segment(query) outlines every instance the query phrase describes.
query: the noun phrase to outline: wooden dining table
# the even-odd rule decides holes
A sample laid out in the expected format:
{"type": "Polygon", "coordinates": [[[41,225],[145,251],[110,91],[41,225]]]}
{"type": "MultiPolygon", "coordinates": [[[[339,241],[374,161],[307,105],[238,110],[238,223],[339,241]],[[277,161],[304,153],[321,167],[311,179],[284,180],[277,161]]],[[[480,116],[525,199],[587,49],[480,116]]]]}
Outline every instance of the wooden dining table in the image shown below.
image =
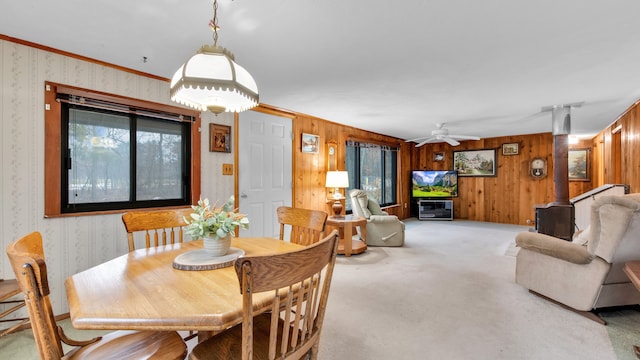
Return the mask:
{"type": "MultiPolygon", "coordinates": [[[[202,248],[202,240],[136,250],[71,276],[65,282],[72,326],[79,329],[182,330],[209,332],[223,330],[242,321],[242,297],[240,293],[238,279],[233,266],[212,270],[197,271],[193,270],[178,270],[172,266],[174,258],[188,251],[202,248]]],[[[271,238],[233,238],[231,246],[244,250],[245,255],[266,255],[299,250],[303,246],[271,238]]],[[[267,299],[269,294],[254,294],[254,311],[259,313],[267,310],[270,304],[267,299]]]]}

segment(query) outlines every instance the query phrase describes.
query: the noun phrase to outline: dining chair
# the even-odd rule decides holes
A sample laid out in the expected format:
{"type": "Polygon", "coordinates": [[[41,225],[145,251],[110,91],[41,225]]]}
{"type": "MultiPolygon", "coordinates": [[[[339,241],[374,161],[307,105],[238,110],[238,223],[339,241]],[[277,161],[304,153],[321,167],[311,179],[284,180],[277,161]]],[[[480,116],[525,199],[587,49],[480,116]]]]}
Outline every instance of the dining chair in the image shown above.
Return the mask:
{"type": "Polygon", "coordinates": [[[21,293],[17,280],[13,279],[0,279],[0,304],[7,307],[0,315],[0,322],[5,323],[12,322],[16,323],[6,328],[0,329],[0,337],[7,335],[19,329],[21,329],[28,324],[29,319],[20,317],[16,318],[7,318],[8,315],[13,313],[26,305],[25,300],[17,298],[17,295],[21,293]]]}
{"type": "MultiPolygon", "coordinates": [[[[185,217],[190,217],[194,210],[191,207],[187,208],[153,211],[136,211],[128,212],[122,215],[122,219],[127,233],[128,243],[130,252],[135,250],[135,232],[144,232],[145,242],[146,248],[163,245],[179,243],[183,243],[184,233],[183,229],[187,224],[184,220],[185,217]]],[[[196,331],[189,331],[188,335],[183,338],[187,341],[197,336],[196,331]]]]}
{"type": "Polygon", "coordinates": [[[292,252],[261,256],[242,256],[237,259],[234,266],[239,282],[243,305],[243,322],[196,345],[189,356],[189,360],[220,359],[300,359],[310,355],[310,359],[317,359],[320,336],[336,258],[338,230],[335,230],[322,240],[303,249],[292,252]],[[254,316],[253,295],[269,291],[272,304],[266,312],[254,316]]]}
{"type": "Polygon", "coordinates": [[[177,332],[143,331],[116,331],[103,336],[84,341],[77,341],[68,338],[61,327],[57,326],[50,301],[50,291],[48,283],[47,268],[42,243],[42,235],[38,232],[33,232],[8,245],[6,251],[20,287],[25,296],[25,301],[38,351],[41,360],[78,359],[159,359],[163,360],[178,359],[184,359],[187,353],[187,346],[177,332]],[[65,354],[61,343],[76,347],[65,354]]]}
{"type": "Polygon", "coordinates": [[[295,208],[284,206],[277,207],[277,216],[280,226],[279,239],[284,241],[285,226],[291,226],[290,239],[291,243],[303,245],[309,245],[318,242],[324,234],[325,227],[328,214],[324,211],[295,208]]]}
{"type": "Polygon", "coordinates": [[[135,238],[134,233],[139,232],[144,232],[146,247],[158,246],[183,242],[183,237],[184,233],[182,228],[187,225],[183,217],[189,217],[193,210],[189,208],[154,211],[136,211],[128,212],[122,215],[122,219],[127,233],[129,247],[129,251],[135,251],[135,238]]]}

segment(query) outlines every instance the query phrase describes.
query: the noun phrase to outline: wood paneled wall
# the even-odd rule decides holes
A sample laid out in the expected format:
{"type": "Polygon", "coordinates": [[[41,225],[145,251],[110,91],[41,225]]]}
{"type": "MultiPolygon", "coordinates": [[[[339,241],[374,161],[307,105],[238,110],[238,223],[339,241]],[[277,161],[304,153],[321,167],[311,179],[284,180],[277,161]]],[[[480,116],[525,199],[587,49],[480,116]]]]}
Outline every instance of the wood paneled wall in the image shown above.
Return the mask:
{"type": "Polygon", "coordinates": [[[453,147],[445,143],[427,144],[414,150],[412,165],[413,169],[428,169],[447,170],[453,168],[453,151],[487,149],[496,149],[497,167],[495,177],[458,177],[459,197],[454,199],[454,218],[472,220],[526,225],[535,220],[535,205],[553,201],[553,138],[551,133],[530,135],[489,138],[476,141],[463,141],[459,146],[453,147]],[[547,160],[547,176],[543,179],[533,179],[529,174],[530,159],[540,157],[547,160]],[[506,143],[517,143],[519,147],[519,155],[502,155],[502,146],[506,143]],[[434,152],[443,152],[445,156],[444,161],[434,161],[433,156],[434,152]]]}
{"type": "Polygon", "coordinates": [[[593,149],[592,154],[592,186],[596,187],[606,184],[628,184],[631,192],[640,192],[640,158],[638,154],[640,150],[640,107],[638,101],[629,107],[624,113],[596,136],[594,138],[591,145],[593,149]]]}
{"type": "MultiPolygon", "coordinates": [[[[459,179],[460,189],[460,196],[454,200],[455,218],[483,221],[518,224],[527,224],[535,219],[535,204],[545,204],[553,201],[553,139],[550,133],[503,137],[464,142],[454,150],[465,150],[495,148],[497,152],[497,177],[467,177],[459,179]],[[529,162],[534,157],[541,157],[547,160],[548,176],[540,181],[529,177],[529,162]],[[503,156],[501,149],[503,143],[519,143],[519,155],[503,156]]],[[[293,120],[294,141],[293,172],[293,206],[331,211],[330,206],[327,202],[327,191],[324,185],[327,165],[326,142],[332,140],[338,143],[338,169],[345,169],[345,155],[344,150],[347,139],[365,140],[399,146],[398,165],[398,206],[388,209],[389,212],[403,218],[414,216],[416,207],[410,196],[410,178],[412,169],[449,169],[453,168],[452,155],[454,148],[445,143],[428,144],[420,148],[396,138],[370,132],[306,115],[297,115],[293,120]],[[300,152],[302,133],[319,135],[321,146],[318,153],[314,154],[300,152]],[[433,160],[433,152],[445,152],[445,160],[437,162],[433,160]]]]}
{"type": "MultiPolygon", "coordinates": [[[[416,207],[410,196],[410,175],[412,169],[431,169],[444,170],[453,168],[453,150],[496,149],[497,157],[497,175],[493,177],[459,177],[459,197],[454,200],[454,218],[471,220],[524,225],[532,225],[535,218],[535,206],[554,201],[553,160],[553,137],[551,133],[489,138],[476,141],[465,141],[455,148],[445,143],[427,144],[419,148],[396,138],[370,132],[302,114],[291,113],[293,118],[294,143],[293,168],[293,206],[331,211],[330,204],[327,204],[327,191],[324,185],[327,166],[326,142],[332,140],[338,143],[338,169],[345,169],[345,144],[348,139],[357,139],[399,146],[398,165],[398,205],[387,210],[403,219],[416,215],[416,207]],[[321,146],[317,154],[301,153],[301,133],[319,134],[321,146]],[[543,179],[533,179],[529,174],[530,160],[535,157],[541,157],[547,161],[547,176],[543,179]],[[502,155],[502,145],[506,143],[519,143],[519,155],[502,155]],[[443,161],[434,161],[434,152],[442,152],[446,155],[443,161]]],[[[572,144],[570,148],[590,148],[590,181],[569,181],[569,196],[573,197],[606,183],[622,183],[630,185],[632,192],[640,190],[640,156],[635,155],[634,150],[640,149],[640,111],[637,102],[608,127],[591,140],[584,140],[578,144],[572,144]],[[614,134],[612,130],[619,126],[621,130],[614,134]]]]}
{"type": "Polygon", "coordinates": [[[327,190],[325,186],[325,179],[327,168],[327,152],[326,145],[327,141],[336,141],[338,145],[337,166],[339,170],[345,170],[345,149],[347,140],[353,139],[391,145],[400,147],[398,158],[398,206],[388,209],[390,213],[398,215],[401,219],[409,216],[408,182],[410,171],[410,167],[404,164],[410,164],[411,160],[410,146],[402,140],[392,137],[378,134],[306,115],[298,115],[293,120],[294,143],[293,170],[293,206],[323,210],[331,213],[331,206],[327,202],[327,190]],[[318,153],[301,153],[301,137],[302,133],[319,135],[321,145],[318,153]]]}

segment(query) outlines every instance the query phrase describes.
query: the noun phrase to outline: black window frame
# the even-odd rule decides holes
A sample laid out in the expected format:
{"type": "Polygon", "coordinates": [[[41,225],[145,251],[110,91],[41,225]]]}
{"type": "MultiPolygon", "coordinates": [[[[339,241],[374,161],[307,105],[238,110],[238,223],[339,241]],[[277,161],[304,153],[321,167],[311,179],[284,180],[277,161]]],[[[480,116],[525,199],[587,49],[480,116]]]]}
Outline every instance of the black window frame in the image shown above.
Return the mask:
{"type": "MultiPolygon", "coordinates": [[[[354,189],[362,189],[361,164],[361,149],[365,148],[370,150],[378,148],[381,153],[379,158],[381,158],[380,171],[381,184],[380,189],[381,193],[380,206],[382,207],[391,206],[397,204],[398,198],[398,184],[397,177],[398,155],[399,148],[372,143],[352,141],[348,141],[346,145],[346,164],[349,175],[349,187],[347,191],[354,189]],[[392,193],[388,195],[385,183],[389,180],[391,181],[392,193]],[[391,164],[387,164],[387,156],[384,155],[388,152],[392,154],[391,164]],[[386,178],[387,170],[391,166],[390,179],[386,178]],[[354,161],[349,161],[350,153],[353,152],[354,161]],[[390,196],[390,201],[384,201],[390,196]]],[[[350,206],[347,212],[351,213],[350,206]]]]}
{"type": "Polygon", "coordinates": [[[73,95],[68,96],[59,96],[61,103],[61,149],[67,149],[60,152],[61,158],[61,183],[60,192],[61,206],[60,210],[62,214],[148,208],[187,206],[191,204],[192,193],[191,164],[192,160],[191,151],[192,147],[191,138],[193,119],[189,118],[185,119],[183,115],[166,113],[119,104],[109,104],[96,100],[92,102],[82,98],[82,103],[76,103],[73,95]],[[69,204],[69,180],[68,171],[73,163],[69,153],[69,128],[70,122],[69,109],[79,109],[86,111],[120,115],[127,114],[129,121],[129,137],[130,141],[129,164],[130,188],[128,201],[122,201],[69,204]],[[181,178],[182,184],[181,195],[180,199],[136,200],[137,169],[137,157],[136,146],[137,122],[138,120],[167,121],[174,121],[180,124],[182,141],[181,148],[182,152],[181,163],[181,178]]]}

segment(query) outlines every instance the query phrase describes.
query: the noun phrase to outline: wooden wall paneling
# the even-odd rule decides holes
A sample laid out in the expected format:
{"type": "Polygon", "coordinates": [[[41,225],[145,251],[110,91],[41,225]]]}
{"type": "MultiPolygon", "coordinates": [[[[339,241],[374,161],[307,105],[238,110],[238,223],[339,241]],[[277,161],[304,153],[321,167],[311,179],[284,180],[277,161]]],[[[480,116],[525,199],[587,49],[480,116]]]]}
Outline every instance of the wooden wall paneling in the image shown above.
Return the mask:
{"type": "Polygon", "coordinates": [[[527,225],[533,225],[535,218],[535,206],[539,204],[544,204],[553,201],[553,138],[550,132],[542,134],[537,134],[521,137],[523,143],[521,147],[521,159],[520,168],[521,172],[520,183],[518,215],[519,223],[527,225]],[[537,156],[547,161],[547,176],[542,179],[535,179],[530,176],[530,161],[537,156]]]}
{"type": "Polygon", "coordinates": [[[592,156],[593,163],[592,170],[592,184],[594,188],[605,184],[604,179],[604,151],[604,140],[601,132],[591,140],[592,156]]]}
{"type": "Polygon", "coordinates": [[[630,184],[630,192],[640,192],[640,157],[638,154],[638,149],[640,149],[640,107],[636,103],[634,111],[631,111],[625,120],[626,124],[623,127],[623,138],[622,142],[625,150],[621,149],[621,157],[622,161],[621,170],[623,183],[630,184]]]}
{"type": "MultiPolygon", "coordinates": [[[[553,201],[553,139],[550,133],[492,138],[477,141],[463,141],[458,147],[448,147],[443,168],[453,168],[452,152],[462,150],[485,149],[495,148],[497,152],[496,177],[459,177],[459,197],[454,200],[454,218],[526,225],[531,223],[535,217],[535,205],[553,201]],[[541,180],[535,180],[529,176],[529,160],[534,157],[542,157],[548,161],[548,176],[541,180]],[[519,143],[519,155],[502,156],[502,147],[503,143],[519,143]]],[[[425,159],[425,155],[442,149],[442,143],[424,145],[425,149],[418,152],[419,160],[425,159]]]]}
{"type": "MultiPolygon", "coordinates": [[[[324,145],[327,140],[335,140],[338,144],[338,169],[344,169],[346,156],[345,151],[346,141],[351,138],[381,143],[403,144],[399,139],[346,126],[306,115],[300,115],[294,119],[294,161],[296,165],[293,178],[294,197],[293,202],[294,207],[298,207],[321,210],[331,212],[331,208],[327,202],[327,190],[325,186],[326,166],[326,149],[324,145]],[[301,133],[308,133],[320,136],[321,145],[317,154],[307,154],[300,151],[301,133]]],[[[404,201],[408,201],[406,195],[400,192],[406,191],[406,187],[400,187],[397,195],[399,206],[388,210],[392,213],[398,214],[402,219],[405,213],[402,205],[404,201]]],[[[398,157],[400,164],[411,164],[410,146],[402,146],[398,157]]],[[[398,183],[401,184],[403,174],[406,170],[403,165],[399,165],[398,174],[398,183]]]]}
{"type": "Polygon", "coordinates": [[[630,192],[640,192],[640,156],[638,156],[638,149],[640,149],[640,108],[636,102],[631,110],[626,113],[621,120],[622,128],[622,134],[620,156],[621,168],[621,182],[630,185],[630,192]]]}
{"type": "MultiPolygon", "coordinates": [[[[498,187],[501,193],[496,196],[498,200],[501,196],[502,201],[496,201],[496,211],[500,217],[505,219],[507,223],[519,223],[519,213],[512,210],[518,209],[519,201],[519,185],[521,182],[521,175],[526,175],[526,172],[521,174],[520,161],[521,156],[520,153],[516,155],[503,155],[502,150],[502,144],[497,148],[498,172],[503,176],[498,176],[498,187]]],[[[517,143],[519,146],[519,152],[522,151],[520,141],[518,137],[510,137],[505,139],[505,143],[517,143]]]]}
{"type": "MultiPolygon", "coordinates": [[[[554,198],[553,165],[553,135],[548,133],[491,138],[477,141],[463,141],[460,146],[452,147],[445,143],[426,144],[418,149],[413,143],[405,143],[398,139],[307,116],[297,116],[294,122],[295,154],[296,169],[294,175],[294,206],[328,210],[324,185],[325,157],[325,147],[321,146],[318,154],[301,154],[300,149],[300,133],[305,132],[320,135],[322,145],[329,139],[337,140],[340,148],[344,150],[345,142],[351,138],[373,141],[400,143],[398,178],[398,207],[389,210],[401,218],[414,216],[410,194],[410,170],[415,169],[453,169],[452,151],[491,148],[497,148],[497,174],[496,178],[466,177],[459,178],[459,197],[454,199],[454,218],[526,225],[533,225],[536,205],[552,202],[554,198]],[[529,176],[529,161],[534,157],[543,157],[547,162],[547,178],[536,180],[529,176]],[[519,143],[519,155],[503,156],[501,152],[502,143],[519,143]],[[433,152],[442,152],[446,155],[443,162],[434,162],[433,152]]],[[[605,170],[611,161],[621,161],[621,181],[636,189],[640,189],[640,158],[632,152],[640,146],[640,135],[639,110],[634,107],[617,121],[623,125],[619,158],[615,155],[607,158],[607,145],[605,141],[605,130],[590,141],[583,142],[578,146],[591,148],[591,182],[570,182],[570,197],[575,196],[601,184],[607,179],[605,170]]],[[[338,153],[340,168],[344,167],[345,155],[343,150],[338,153]]]]}
{"type": "Polygon", "coordinates": [[[407,143],[402,143],[400,147],[400,152],[398,155],[398,183],[399,187],[398,196],[398,202],[401,206],[399,210],[395,215],[403,219],[411,216],[410,212],[411,208],[411,188],[412,152],[413,144],[407,143]]]}
{"type": "Polygon", "coordinates": [[[518,164],[513,165],[518,166],[519,174],[517,190],[518,198],[518,206],[516,210],[517,214],[518,223],[531,225],[534,218],[532,204],[535,204],[534,189],[537,183],[544,180],[533,179],[530,174],[530,163],[533,158],[539,156],[534,150],[534,144],[535,140],[540,138],[540,135],[536,136],[531,136],[528,140],[523,137],[518,137],[519,141],[519,154],[511,157],[517,157],[518,164]]]}
{"type": "Polygon", "coordinates": [[[294,179],[294,198],[292,204],[296,207],[320,210],[326,211],[326,205],[325,200],[326,188],[324,187],[325,161],[324,146],[319,146],[318,153],[301,153],[301,133],[307,133],[320,136],[320,144],[322,145],[326,139],[320,128],[319,121],[306,117],[301,116],[294,119],[294,136],[296,140],[294,152],[294,160],[298,165],[294,179]]]}
{"type": "Polygon", "coordinates": [[[612,130],[611,135],[611,156],[612,158],[610,179],[612,184],[617,184],[621,183],[621,165],[626,160],[621,158],[621,151],[622,131],[613,132],[612,130]],[[615,159],[620,159],[620,161],[615,161],[615,159]]]}
{"type": "Polygon", "coordinates": [[[500,168],[501,160],[501,144],[507,141],[503,137],[499,138],[491,138],[486,140],[484,148],[496,150],[496,164],[494,164],[497,176],[484,178],[484,182],[485,194],[488,201],[485,202],[484,211],[485,212],[484,217],[489,219],[490,222],[506,222],[507,213],[500,213],[500,204],[503,204],[507,207],[510,201],[509,194],[506,194],[507,188],[507,184],[511,181],[508,177],[510,172],[508,168],[500,168]],[[504,172],[499,176],[500,172],[504,172]]]}
{"type": "Polygon", "coordinates": [[[631,191],[640,192],[640,158],[638,155],[638,149],[640,149],[640,107],[636,105],[636,110],[634,113],[630,123],[627,137],[628,141],[626,151],[623,157],[627,162],[623,164],[623,168],[627,170],[627,179],[633,179],[633,183],[627,180],[626,183],[632,185],[631,191]]]}
{"type": "Polygon", "coordinates": [[[530,172],[530,166],[531,160],[540,155],[536,155],[531,151],[535,148],[532,144],[534,139],[539,139],[540,135],[536,137],[531,137],[530,141],[525,141],[525,137],[518,137],[519,147],[519,154],[510,156],[515,157],[513,166],[517,168],[518,174],[518,182],[515,191],[517,195],[517,208],[513,209],[518,213],[514,216],[512,224],[521,224],[532,225],[535,218],[535,216],[532,204],[535,204],[534,192],[534,188],[540,180],[532,178],[530,172]]]}
{"type": "MultiPolygon", "coordinates": [[[[635,166],[637,168],[640,164],[633,150],[637,150],[639,145],[638,136],[640,133],[640,126],[637,115],[638,107],[636,103],[614,123],[608,128],[604,130],[601,134],[605,134],[613,129],[617,124],[621,125],[621,144],[619,164],[621,176],[620,179],[621,182],[630,185],[631,192],[636,192],[640,189],[636,186],[632,186],[632,184],[637,184],[637,180],[634,178],[638,176],[637,169],[632,168],[635,166]]],[[[605,166],[605,182],[609,179],[607,172],[611,166],[605,166]]],[[[606,146],[604,150],[612,153],[610,146],[606,146]]]]}
{"type": "Polygon", "coordinates": [[[327,158],[326,153],[327,149],[324,145],[328,139],[325,127],[326,122],[315,119],[312,120],[314,134],[319,134],[320,136],[319,152],[315,157],[314,166],[312,175],[313,179],[313,185],[318,191],[311,194],[311,199],[308,200],[313,204],[314,204],[313,209],[324,209],[327,207],[326,200],[326,188],[325,184],[326,180],[326,170],[327,166],[326,161],[327,158]]]}
{"type": "Polygon", "coordinates": [[[607,127],[602,133],[604,147],[603,145],[603,158],[604,162],[603,163],[604,167],[603,169],[604,183],[611,183],[611,176],[612,170],[611,166],[612,158],[611,135],[611,127],[607,127]]]}
{"type": "Polygon", "coordinates": [[[591,169],[595,177],[592,180],[592,186],[596,187],[604,184],[617,182],[629,185],[631,192],[640,192],[640,157],[637,156],[637,152],[640,147],[640,109],[637,102],[630,106],[627,110],[608,127],[604,129],[593,138],[592,145],[594,150],[592,153],[593,165],[591,169]],[[611,132],[617,125],[621,125],[620,140],[620,146],[613,146],[611,132]],[[619,166],[619,179],[614,173],[619,166]]]}

